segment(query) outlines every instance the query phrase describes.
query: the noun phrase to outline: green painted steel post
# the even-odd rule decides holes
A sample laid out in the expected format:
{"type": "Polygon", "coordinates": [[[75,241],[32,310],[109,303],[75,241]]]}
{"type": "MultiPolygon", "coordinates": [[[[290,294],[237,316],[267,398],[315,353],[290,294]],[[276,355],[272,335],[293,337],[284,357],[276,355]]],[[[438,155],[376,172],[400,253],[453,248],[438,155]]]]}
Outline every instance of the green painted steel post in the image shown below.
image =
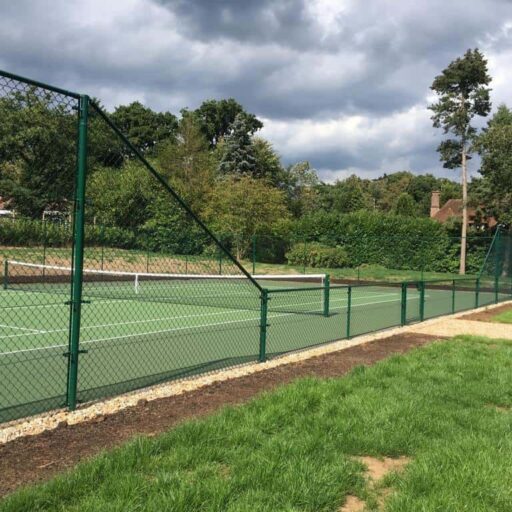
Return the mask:
{"type": "Polygon", "coordinates": [[[425,303],[425,282],[421,280],[420,285],[420,306],[419,310],[420,322],[424,321],[425,303]]]}
{"type": "Polygon", "coordinates": [[[71,303],[71,315],[70,320],[71,324],[69,346],[69,368],[67,396],[67,404],[70,410],[75,410],[77,401],[78,363],[79,358],[82,294],[84,243],[85,192],[87,168],[87,141],[89,97],[82,94],[79,103],[78,150],[77,172],[76,179],[75,216],[73,240],[73,260],[74,264],[71,303]]]}
{"type": "Polygon", "coordinates": [[[499,303],[499,279],[501,271],[499,264],[500,260],[501,238],[501,230],[499,225],[497,231],[496,245],[495,254],[495,269],[494,273],[495,273],[494,279],[495,299],[495,303],[499,303]]]}
{"type": "Polygon", "coordinates": [[[407,321],[407,289],[408,283],[406,282],[402,282],[401,285],[401,322],[400,322],[402,326],[406,325],[407,321]]]}
{"type": "Polygon", "coordinates": [[[306,274],[307,262],[307,243],[304,239],[304,252],[303,269],[303,274],[306,274]]]}
{"type": "Polygon", "coordinates": [[[47,246],[47,232],[46,223],[43,219],[43,246],[42,265],[43,265],[42,270],[42,275],[44,279],[45,273],[46,258],[47,246]]]}
{"type": "Polygon", "coordinates": [[[256,247],[257,239],[256,241],[256,236],[255,234],[252,238],[252,273],[255,274],[256,272],[256,255],[257,255],[256,251],[256,247]]]}
{"type": "Polygon", "coordinates": [[[4,260],[4,267],[3,272],[4,270],[3,277],[3,289],[6,290],[8,289],[8,259],[4,260]]]}
{"type": "Polygon", "coordinates": [[[479,300],[480,282],[480,278],[477,278],[476,280],[475,299],[475,308],[478,308],[479,306],[479,300]]]}
{"type": "Polygon", "coordinates": [[[330,275],[326,274],[324,279],[323,300],[323,315],[328,318],[329,314],[330,304],[329,305],[330,299],[330,275]]]}
{"type": "Polygon", "coordinates": [[[222,252],[219,248],[219,275],[222,275],[222,252]]]}
{"type": "Polygon", "coordinates": [[[105,240],[104,231],[104,227],[102,224],[100,232],[101,256],[101,262],[100,267],[102,271],[104,268],[104,250],[105,240]]]}
{"type": "Polygon", "coordinates": [[[259,352],[259,356],[258,358],[259,362],[264,362],[266,359],[266,350],[267,332],[268,306],[268,302],[269,298],[267,289],[262,289],[261,294],[260,317],[260,329],[259,352]]]}
{"type": "Polygon", "coordinates": [[[346,338],[350,340],[351,334],[351,315],[352,293],[352,286],[348,286],[347,293],[347,307],[346,328],[346,338]]]}
{"type": "Polygon", "coordinates": [[[455,308],[456,290],[456,281],[454,280],[452,280],[452,314],[455,313],[455,308]]]}

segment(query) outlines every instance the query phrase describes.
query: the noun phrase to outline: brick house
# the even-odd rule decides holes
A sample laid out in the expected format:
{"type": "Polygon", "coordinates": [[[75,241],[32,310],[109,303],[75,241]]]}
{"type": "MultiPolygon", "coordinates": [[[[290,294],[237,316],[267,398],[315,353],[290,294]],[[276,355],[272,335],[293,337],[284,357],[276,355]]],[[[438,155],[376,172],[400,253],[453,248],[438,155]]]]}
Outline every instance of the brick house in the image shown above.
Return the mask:
{"type": "MultiPolygon", "coordinates": [[[[440,191],[432,191],[431,202],[430,217],[442,223],[446,223],[449,219],[453,218],[462,219],[462,208],[463,204],[462,199],[449,199],[441,208],[440,203],[440,191]]],[[[468,206],[468,226],[483,227],[492,228],[498,223],[494,217],[482,217],[478,209],[472,206],[468,206]],[[478,226],[474,225],[478,223],[478,226]]]]}

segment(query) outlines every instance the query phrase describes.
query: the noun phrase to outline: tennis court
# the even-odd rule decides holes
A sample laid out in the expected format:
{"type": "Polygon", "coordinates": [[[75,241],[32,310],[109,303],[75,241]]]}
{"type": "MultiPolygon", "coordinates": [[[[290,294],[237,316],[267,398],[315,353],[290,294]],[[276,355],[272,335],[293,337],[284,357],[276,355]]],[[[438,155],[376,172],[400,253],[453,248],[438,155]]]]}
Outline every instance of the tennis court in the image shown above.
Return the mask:
{"type": "MultiPolygon", "coordinates": [[[[80,346],[79,400],[88,401],[174,378],[257,360],[259,353],[260,319],[260,296],[257,289],[245,278],[238,276],[194,276],[86,270],[84,274],[80,346]]],[[[68,269],[15,262],[10,262],[0,299],[1,320],[0,325],[0,420],[4,421],[33,411],[63,406],[66,399],[70,305],[69,301],[70,289],[68,269]]],[[[259,283],[270,291],[266,351],[267,357],[310,346],[395,326],[401,323],[403,291],[399,285],[353,286],[329,286],[327,296],[324,275],[308,276],[258,276],[259,283]]],[[[447,307],[453,307],[452,293],[440,286],[425,292],[425,318],[445,313],[447,307]]],[[[412,285],[405,294],[407,322],[419,320],[420,291],[412,285]]],[[[474,290],[458,290],[456,310],[474,308],[474,290]]],[[[480,301],[492,299],[482,291],[480,301]]]]}

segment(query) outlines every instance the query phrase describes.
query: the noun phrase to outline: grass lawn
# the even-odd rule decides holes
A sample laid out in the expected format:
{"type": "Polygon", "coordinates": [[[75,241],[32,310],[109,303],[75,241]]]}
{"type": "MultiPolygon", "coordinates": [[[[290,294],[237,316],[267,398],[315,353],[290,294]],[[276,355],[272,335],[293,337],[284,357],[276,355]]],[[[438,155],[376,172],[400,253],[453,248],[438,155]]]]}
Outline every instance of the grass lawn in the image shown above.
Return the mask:
{"type": "Polygon", "coordinates": [[[494,321],[502,323],[507,323],[512,324],[512,309],[509,310],[498,314],[493,317],[493,321],[494,321]]]}
{"type": "Polygon", "coordinates": [[[385,504],[386,511],[418,511],[465,510],[473,512],[512,510],[512,412],[512,342],[466,337],[461,337],[388,359],[370,368],[359,367],[345,378],[333,380],[305,379],[264,395],[243,406],[227,408],[208,418],[187,422],[159,437],[138,439],[127,445],[82,464],[72,471],[45,484],[21,490],[0,503],[1,511],[206,511],[315,511],[338,511],[349,494],[365,499],[368,510],[377,510],[376,489],[366,485],[363,465],[353,457],[361,455],[396,457],[403,455],[412,459],[403,472],[388,475],[382,484],[393,489],[385,504]]]}

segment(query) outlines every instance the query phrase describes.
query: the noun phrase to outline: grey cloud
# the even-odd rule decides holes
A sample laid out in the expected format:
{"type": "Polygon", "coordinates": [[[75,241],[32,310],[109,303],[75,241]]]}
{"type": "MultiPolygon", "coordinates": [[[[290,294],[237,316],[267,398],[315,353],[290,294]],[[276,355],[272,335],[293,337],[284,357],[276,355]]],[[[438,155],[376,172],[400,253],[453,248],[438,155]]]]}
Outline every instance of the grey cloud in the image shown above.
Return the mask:
{"type": "MultiPolygon", "coordinates": [[[[508,0],[421,0],[413,2],[407,0],[339,1],[344,7],[326,27],[321,18],[326,9],[313,12],[311,0],[137,0],[123,4],[98,0],[70,1],[17,0],[0,5],[0,67],[74,90],[99,96],[110,109],[119,103],[139,99],[156,109],[176,112],[185,107],[194,108],[207,98],[235,97],[250,111],[271,121],[289,123],[288,140],[294,139],[293,122],[312,119],[320,123],[356,115],[368,120],[387,119],[416,105],[426,108],[426,97],[433,79],[449,62],[470,47],[481,46],[488,55],[500,54],[512,48],[512,33],[502,30],[506,21],[512,21],[512,11],[508,0]]],[[[333,150],[315,149],[316,132],[311,132],[311,144],[288,154],[287,143],[278,148],[287,162],[308,158],[316,168],[332,173],[353,167],[369,173],[389,162],[405,160],[417,170],[442,170],[435,150],[437,139],[423,134],[423,124],[408,147],[380,147],[379,143],[363,145],[359,153],[350,148],[333,150]]],[[[508,100],[502,89],[501,99],[508,100]]]]}

